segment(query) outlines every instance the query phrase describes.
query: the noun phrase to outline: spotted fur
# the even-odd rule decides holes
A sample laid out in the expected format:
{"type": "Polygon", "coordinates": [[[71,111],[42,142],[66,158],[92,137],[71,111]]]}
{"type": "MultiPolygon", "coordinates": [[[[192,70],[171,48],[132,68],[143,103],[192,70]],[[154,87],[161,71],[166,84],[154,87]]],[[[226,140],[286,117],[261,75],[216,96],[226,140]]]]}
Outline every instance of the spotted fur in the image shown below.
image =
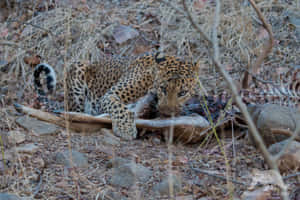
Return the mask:
{"type": "MultiPolygon", "coordinates": [[[[109,113],[112,120],[113,130],[116,135],[129,140],[136,138],[137,132],[134,115],[126,105],[130,103],[135,102],[141,97],[151,91],[156,93],[158,98],[158,110],[164,114],[178,113],[187,99],[198,91],[197,86],[197,81],[198,67],[190,62],[186,62],[172,56],[163,56],[160,53],[143,56],[135,59],[126,59],[120,58],[104,59],[96,63],[87,63],[79,62],[71,64],[67,71],[66,78],[67,110],[72,111],[90,113],[88,114],[97,115],[101,113],[109,113]]],[[[37,67],[34,73],[36,87],[41,89],[38,79],[40,72],[45,70],[46,74],[50,75],[49,71],[53,71],[49,65],[41,65],[48,68],[43,70],[37,67]]],[[[51,85],[54,82],[48,81],[46,82],[51,85]]],[[[54,76],[53,78],[48,80],[54,80],[54,76]]]]}
{"type": "Polygon", "coordinates": [[[55,89],[56,85],[56,74],[53,68],[49,65],[45,63],[40,63],[42,64],[39,64],[35,67],[33,77],[34,75],[34,84],[36,91],[37,89],[38,94],[43,96],[46,94],[43,89],[40,80],[40,76],[42,72],[44,72],[46,77],[46,83],[48,91],[48,93],[53,93],[55,89]]]}

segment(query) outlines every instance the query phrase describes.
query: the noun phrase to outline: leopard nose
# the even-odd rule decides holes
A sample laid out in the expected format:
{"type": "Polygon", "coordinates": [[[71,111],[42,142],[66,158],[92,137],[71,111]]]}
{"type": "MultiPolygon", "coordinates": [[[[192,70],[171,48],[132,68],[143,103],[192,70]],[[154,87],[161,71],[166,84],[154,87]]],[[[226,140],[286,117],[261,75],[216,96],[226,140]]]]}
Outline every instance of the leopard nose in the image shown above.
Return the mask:
{"type": "Polygon", "coordinates": [[[158,108],[160,114],[161,114],[165,116],[170,116],[175,115],[180,113],[180,109],[181,108],[177,107],[162,106],[158,108]]]}

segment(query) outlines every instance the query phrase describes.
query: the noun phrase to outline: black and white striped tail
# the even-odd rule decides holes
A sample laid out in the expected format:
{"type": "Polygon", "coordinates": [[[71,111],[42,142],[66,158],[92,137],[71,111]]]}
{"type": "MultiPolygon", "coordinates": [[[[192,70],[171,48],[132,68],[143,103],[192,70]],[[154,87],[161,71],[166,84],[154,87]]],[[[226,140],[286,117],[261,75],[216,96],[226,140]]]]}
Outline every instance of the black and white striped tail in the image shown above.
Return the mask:
{"type": "Polygon", "coordinates": [[[54,92],[56,85],[56,74],[53,68],[49,65],[45,63],[41,63],[35,67],[33,77],[34,75],[34,85],[37,92],[39,96],[45,96],[46,94],[46,93],[43,89],[43,87],[40,80],[40,76],[42,72],[44,72],[46,77],[46,81],[47,89],[48,89],[47,94],[50,94],[54,92]]]}

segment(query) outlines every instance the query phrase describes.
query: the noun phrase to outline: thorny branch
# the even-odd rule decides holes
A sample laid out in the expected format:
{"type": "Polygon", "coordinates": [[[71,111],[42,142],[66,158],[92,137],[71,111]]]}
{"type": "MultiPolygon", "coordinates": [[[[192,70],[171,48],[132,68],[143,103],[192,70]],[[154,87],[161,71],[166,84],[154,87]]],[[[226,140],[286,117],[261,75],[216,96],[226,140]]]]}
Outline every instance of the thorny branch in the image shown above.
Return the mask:
{"type": "MultiPolygon", "coordinates": [[[[217,29],[219,21],[216,18],[213,27],[213,34],[214,36],[213,41],[209,40],[207,37],[203,37],[203,32],[199,26],[195,22],[191,14],[187,8],[185,0],[182,0],[185,12],[186,12],[191,24],[200,34],[200,35],[210,43],[212,43],[214,55],[212,58],[213,63],[219,70],[229,86],[229,87],[232,92],[233,97],[236,101],[236,102],[240,109],[249,127],[251,133],[254,139],[262,153],[268,164],[275,172],[278,183],[282,190],[282,195],[283,199],[288,200],[287,188],[284,183],[280,174],[278,168],[276,161],[268,151],[260,135],[257,130],[256,126],[251,118],[246,106],[242,101],[240,95],[239,97],[238,91],[231,77],[224,68],[219,61],[218,56],[218,47],[216,35],[217,35],[217,29]]],[[[263,23],[269,34],[271,36],[272,36],[270,25],[267,24],[263,16],[257,7],[253,0],[249,0],[253,8],[254,8],[260,19],[263,23]]],[[[271,46],[265,51],[265,55],[259,57],[255,63],[255,67],[260,65],[265,57],[271,50],[273,42],[271,37],[270,38],[271,42],[271,46]]],[[[217,5],[215,12],[221,12],[217,5]]],[[[217,17],[218,13],[216,13],[217,17]]]]}

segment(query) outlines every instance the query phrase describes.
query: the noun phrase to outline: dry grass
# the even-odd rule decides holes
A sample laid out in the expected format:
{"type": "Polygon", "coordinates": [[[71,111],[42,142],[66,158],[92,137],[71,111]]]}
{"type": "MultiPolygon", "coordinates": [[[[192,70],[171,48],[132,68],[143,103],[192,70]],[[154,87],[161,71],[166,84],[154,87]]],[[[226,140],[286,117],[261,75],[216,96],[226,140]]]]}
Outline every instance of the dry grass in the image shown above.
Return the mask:
{"type": "MultiPolygon", "coordinates": [[[[18,20],[18,26],[14,28],[13,23],[8,21],[0,23],[0,33],[8,27],[9,33],[0,42],[0,60],[4,60],[9,63],[1,68],[0,81],[1,88],[8,88],[7,95],[0,91],[0,98],[1,132],[6,132],[10,130],[20,130],[14,122],[16,114],[10,106],[13,101],[31,104],[33,95],[32,76],[32,69],[24,62],[24,58],[28,56],[40,55],[42,62],[46,62],[53,66],[58,75],[59,83],[58,91],[63,92],[63,71],[70,63],[80,59],[98,61],[102,56],[111,54],[128,56],[135,55],[148,49],[153,50],[159,43],[159,49],[167,53],[190,59],[201,64],[200,78],[206,91],[223,91],[226,85],[211,63],[204,42],[198,39],[200,34],[193,29],[185,16],[180,12],[182,8],[181,1],[171,1],[178,11],[170,6],[159,1],[128,1],[118,3],[104,2],[99,4],[91,3],[87,5],[79,2],[72,4],[73,8],[65,5],[55,5],[54,9],[41,13],[37,16],[29,15],[25,21],[20,20],[21,16],[11,15],[10,20],[18,20]],[[117,44],[113,37],[113,31],[115,26],[120,24],[132,26],[139,31],[139,36],[122,44],[117,44]]],[[[188,158],[194,168],[205,168],[223,175],[231,175],[235,177],[244,177],[249,171],[248,166],[265,170],[262,159],[256,150],[243,141],[233,141],[229,139],[222,139],[230,168],[227,168],[221,148],[212,139],[201,148],[196,148],[183,146],[167,147],[164,143],[154,144],[148,141],[135,141],[131,143],[121,142],[120,147],[113,147],[102,144],[100,135],[92,135],[84,136],[76,134],[67,140],[67,134],[63,131],[56,137],[40,138],[29,132],[25,141],[36,142],[40,149],[34,156],[6,153],[15,158],[13,165],[1,178],[1,192],[13,192],[23,196],[34,196],[41,199],[79,199],[94,199],[98,195],[112,188],[105,182],[112,174],[105,168],[105,162],[115,156],[128,157],[150,166],[155,173],[150,183],[136,185],[134,191],[129,191],[122,189],[113,189],[131,198],[138,198],[140,193],[144,199],[153,199],[153,193],[151,189],[171,168],[187,180],[192,180],[184,183],[183,195],[195,194],[195,197],[208,196],[217,199],[231,196],[226,189],[226,181],[212,187],[208,185],[215,185],[215,179],[202,174],[197,174],[181,161],[175,161],[188,158]],[[52,157],[53,153],[66,148],[71,144],[73,148],[86,153],[91,166],[86,169],[67,169],[53,164],[52,157]],[[42,176],[40,188],[36,189],[42,176]],[[41,168],[41,161],[47,163],[41,168]],[[174,158],[174,164],[168,157],[174,158]],[[232,142],[236,145],[232,149],[232,142]]],[[[256,17],[255,13],[246,1],[224,0],[222,6],[219,30],[220,60],[228,69],[235,78],[239,79],[241,74],[258,55],[266,39],[260,33],[262,29],[256,17]]],[[[272,24],[276,45],[263,66],[268,71],[275,73],[277,68],[288,67],[299,64],[300,45],[295,40],[295,28],[286,21],[286,12],[299,10],[299,1],[273,1],[261,0],[257,2],[269,22],[272,24]]],[[[211,35],[215,6],[213,1],[202,1],[206,4],[190,4],[193,12],[197,16],[197,20],[207,35],[211,35]]],[[[235,185],[235,196],[240,195],[247,187],[235,185]]]]}

